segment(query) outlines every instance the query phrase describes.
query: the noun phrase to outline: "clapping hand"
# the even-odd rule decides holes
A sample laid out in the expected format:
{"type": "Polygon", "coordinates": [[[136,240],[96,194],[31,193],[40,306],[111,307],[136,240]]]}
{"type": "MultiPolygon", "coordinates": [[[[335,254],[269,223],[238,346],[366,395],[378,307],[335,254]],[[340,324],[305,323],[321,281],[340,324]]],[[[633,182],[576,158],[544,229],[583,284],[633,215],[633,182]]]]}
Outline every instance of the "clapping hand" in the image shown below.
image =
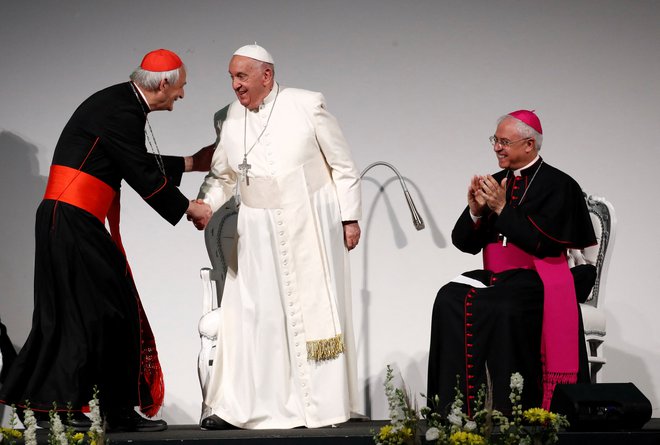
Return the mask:
{"type": "Polygon", "coordinates": [[[484,202],[492,211],[499,215],[503,209],[506,203],[506,186],[507,178],[505,178],[499,183],[490,175],[480,177],[480,186],[477,192],[477,199],[484,202]]]}
{"type": "Polygon", "coordinates": [[[486,201],[485,197],[480,193],[481,187],[481,183],[484,177],[475,175],[471,180],[470,184],[468,188],[468,192],[467,196],[470,213],[476,217],[482,216],[487,208],[486,201]]]}

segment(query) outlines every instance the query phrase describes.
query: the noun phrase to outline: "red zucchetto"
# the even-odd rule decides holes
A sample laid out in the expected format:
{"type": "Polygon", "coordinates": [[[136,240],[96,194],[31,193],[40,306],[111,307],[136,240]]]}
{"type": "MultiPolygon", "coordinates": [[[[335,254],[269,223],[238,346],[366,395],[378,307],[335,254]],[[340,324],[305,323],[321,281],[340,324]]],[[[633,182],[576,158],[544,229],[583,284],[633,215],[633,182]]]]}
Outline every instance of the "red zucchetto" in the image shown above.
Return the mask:
{"type": "Polygon", "coordinates": [[[507,114],[517,119],[526,124],[532,128],[540,134],[543,134],[541,125],[540,121],[538,117],[534,112],[534,110],[531,111],[527,110],[519,110],[507,114]]]}
{"type": "Polygon", "coordinates": [[[173,52],[166,49],[160,49],[149,52],[145,55],[141,63],[140,67],[146,71],[159,72],[169,71],[180,68],[183,64],[178,55],[173,52]]]}

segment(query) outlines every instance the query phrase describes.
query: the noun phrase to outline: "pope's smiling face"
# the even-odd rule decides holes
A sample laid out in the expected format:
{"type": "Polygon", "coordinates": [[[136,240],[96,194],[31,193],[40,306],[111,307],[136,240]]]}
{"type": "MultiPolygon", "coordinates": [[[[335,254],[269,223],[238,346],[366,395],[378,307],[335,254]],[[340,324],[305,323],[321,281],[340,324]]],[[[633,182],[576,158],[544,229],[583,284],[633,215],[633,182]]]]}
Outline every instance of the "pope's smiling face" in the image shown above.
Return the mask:
{"type": "Polygon", "coordinates": [[[232,88],[241,104],[251,110],[256,109],[261,104],[272,88],[273,84],[273,71],[269,64],[244,56],[234,55],[231,60],[229,66],[229,72],[232,82],[232,88]]]}

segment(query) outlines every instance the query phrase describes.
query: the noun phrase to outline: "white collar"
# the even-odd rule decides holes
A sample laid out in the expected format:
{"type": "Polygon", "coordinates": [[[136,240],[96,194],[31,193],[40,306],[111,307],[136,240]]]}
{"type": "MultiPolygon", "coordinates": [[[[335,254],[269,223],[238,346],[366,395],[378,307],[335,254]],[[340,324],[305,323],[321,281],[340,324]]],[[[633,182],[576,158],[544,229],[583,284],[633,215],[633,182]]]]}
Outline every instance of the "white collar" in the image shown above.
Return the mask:
{"type": "Polygon", "coordinates": [[[148,101],[146,97],[136,82],[132,82],[134,86],[144,101],[147,105],[150,111],[151,111],[151,108],[148,101]]]}
{"type": "Polygon", "coordinates": [[[262,103],[256,108],[253,110],[249,111],[256,112],[263,110],[266,106],[274,101],[277,95],[280,88],[279,84],[275,81],[273,87],[269,93],[264,99],[262,103]]]}
{"type": "Polygon", "coordinates": [[[537,154],[537,155],[535,158],[535,159],[525,166],[519,169],[514,170],[513,172],[514,176],[520,176],[522,171],[530,167],[536,163],[539,159],[540,157],[541,156],[537,154]]]}

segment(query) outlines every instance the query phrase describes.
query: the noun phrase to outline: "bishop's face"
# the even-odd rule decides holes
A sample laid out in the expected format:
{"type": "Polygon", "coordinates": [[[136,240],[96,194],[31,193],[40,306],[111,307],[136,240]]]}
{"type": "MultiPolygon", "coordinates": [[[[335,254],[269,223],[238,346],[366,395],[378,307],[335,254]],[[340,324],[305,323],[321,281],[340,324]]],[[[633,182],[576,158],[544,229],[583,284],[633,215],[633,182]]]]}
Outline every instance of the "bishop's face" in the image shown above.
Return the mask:
{"type": "Polygon", "coordinates": [[[232,58],[229,65],[229,72],[232,82],[232,88],[241,104],[251,110],[253,110],[259,107],[272,88],[273,80],[271,70],[264,67],[263,63],[248,57],[235,55],[232,58]]]}
{"type": "Polygon", "coordinates": [[[514,170],[524,167],[535,159],[537,152],[534,138],[526,138],[522,136],[516,126],[517,121],[513,118],[505,118],[498,126],[495,133],[498,142],[493,146],[498,162],[500,168],[514,170]]]}

